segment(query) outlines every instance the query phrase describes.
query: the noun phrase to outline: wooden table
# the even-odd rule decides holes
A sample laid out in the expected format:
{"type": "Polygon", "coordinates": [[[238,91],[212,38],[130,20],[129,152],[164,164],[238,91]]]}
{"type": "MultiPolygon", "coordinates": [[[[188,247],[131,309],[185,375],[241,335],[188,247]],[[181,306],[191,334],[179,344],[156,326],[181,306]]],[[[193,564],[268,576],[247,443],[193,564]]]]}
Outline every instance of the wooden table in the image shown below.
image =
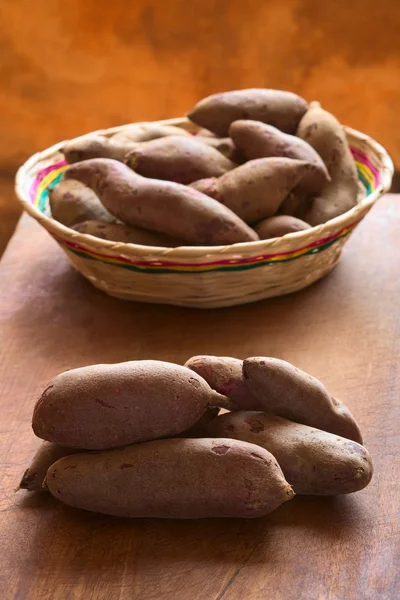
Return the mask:
{"type": "Polygon", "coordinates": [[[128,303],[107,297],[84,280],[71,267],[54,241],[34,222],[24,217],[0,264],[0,300],[1,498],[0,595],[1,599],[210,600],[393,600],[400,597],[399,547],[400,307],[400,198],[388,195],[373,209],[348,242],[341,263],[328,278],[299,293],[243,307],[206,311],[128,303]],[[298,497],[267,517],[256,520],[210,520],[190,522],[120,519],[88,513],[63,506],[46,494],[12,492],[38,444],[29,426],[33,404],[48,380],[62,370],[92,363],[152,358],[180,362],[195,353],[225,354],[241,357],[261,354],[285,358],[322,379],[334,394],[347,402],[359,421],[375,465],[375,474],[369,488],[351,496],[334,498],[298,497]]]}

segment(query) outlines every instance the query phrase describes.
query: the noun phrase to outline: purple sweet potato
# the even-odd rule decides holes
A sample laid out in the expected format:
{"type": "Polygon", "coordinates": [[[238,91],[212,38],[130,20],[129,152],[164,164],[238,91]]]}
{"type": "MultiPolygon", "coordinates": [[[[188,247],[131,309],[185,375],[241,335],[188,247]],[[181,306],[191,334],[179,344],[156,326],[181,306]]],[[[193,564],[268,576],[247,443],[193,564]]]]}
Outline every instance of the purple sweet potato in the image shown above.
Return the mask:
{"type": "Polygon", "coordinates": [[[47,475],[46,483],[52,495],[66,504],[86,510],[123,517],[188,518],[228,517],[254,518],[267,514],[294,496],[291,486],[287,483],[275,458],[267,451],[255,445],[231,439],[166,439],[139,444],[108,452],[79,454],[61,459],[50,468],[47,475]]]}
{"type": "Polygon", "coordinates": [[[74,225],[73,228],[80,233],[91,235],[109,241],[138,244],[143,245],[165,247],[176,247],[182,244],[166,235],[159,233],[152,232],[147,230],[132,226],[116,223],[107,223],[102,221],[92,220],[88,220],[74,225]]]}
{"type": "Polygon", "coordinates": [[[45,491],[43,484],[48,470],[52,464],[62,458],[82,451],[79,449],[69,448],[57,445],[47,441],[43,441],[36,452],[29,466],[24,473],[19,485],[19,489],[25,489],[31,491],[45,491]]]}
{"type": "Polygon", "coordinates": [[[334,116],[320,107],[319,103],[312,103],[309,109],[300,122],[296,135],[307,142],[316,150],[323,160],[331,178],[331,182],[326,184],[320,192],[312,201],[303,218],[313,226],[323,223],[353,208],[357,203],[359,189],[357,172],[344,129],[334,116]]]}
{"type": "Polygon", "coordinates": [[[107,209],[119,219],[127,224],[166,234],[185,243],[197,245],[214,245],[253,241],[258,239],[257,234],[226,206],[189,187],[172,182],[148,179],[135,173],[127,166],[117,161],[109,159],[92,159],[71,165],[64,175],[65,179],[76,179],[93,189],[107,209]]]}
{"type": "Polygon", "coordinates": [[[191,133],[180,127],[171,125],[167,125],[155,122],[144,122],[140,123],[134,123],[126,126],[118,132],[112,135],[112,139],[115,141],[124,142],[145,142],[173,135],[178,135],[187,137],[191,137],[191,133]]]}
{"type": "Polygon", "coordinates": [[[202,355],[198,355],[190,358],[184,365],[192,370],[203,378],[209,384],[211,388],[229,399],[230,404],[228,408],[231,410],[259,410],[263,407],[252,394],[248,388],[244,380],[242,371],[243,361],[236,358],[202,355]]]}
{"type": "Polygon", "coordinates": [[[199,126],[207,128],[222,137],[228,135],[229,127],[232,122],[242,119],[251,119],[270,124],[285,132],[294,134],[300,120],[307,110],[308,105],[304,99],[291,92],[270,89],[252,88],[214,94],[199,101],[187,115],[188,118],[199,126]]]}
{"type": "Polygon", "coordinates": [[[32,423],[33,430],[38,437],[57,444],[89,450],[107,449],[134,443],[178,434],[195,424],[204,413],[207,407],[220,405],[221,396],[211,389],[203,379],[185,367],[161,361],[144,360],[115,364],[93,365],[64,372],[53,379],[48,385],[35,406],[32,423]]]}
{"type": "Polygon", "coordinates": [[[100,220],[106,222],[115,222],[115,217],[109,213],[92,190],[84,185],[80,182],[72,180],[62,180],[53,188],[49,189],[49,201],[52,217],[67,227],[71,227],[82,221],[89,220],[100,220]]]}
{"type": "Polygon", "coordinates": [[[260,238],[261,239],[269,239],[283,236],[287,234],[306,230],[311,228],[310,225],[301,220],[291,216],[285,215],[276,215],[263,220],[254,227],[260,238]]]}
{"type": "Polygon", "coordinates": [[[372,461],[368,452],[362,445],[348,439],[276,416],[260,412],[241,411],[233,413],[226,413],[211,421],[207,429],[211,437],[231,438],[256,444],[272,453],[277,460],[287,480],[293,487],[296,494],[326,495],[348,494],[361,490],[370,482],[373,471],[372,461]]]}
{"type": "Polygon", "coordinates": [[[342,403],[331,396],[323,384],[315,378],[285,361],[268,357],[251,357],[243,361],[243,375],[247,386],[263,407],[265,411],[270,413],[362,443],[362,438],[360,430],[350,410],[342,403]]]}
{"type": "Polygon", "coordinates": [[[189,184],[199,179],[210,177],[218,177],[237,166],[215,148],[195,137],[169,136],[137,145],[125,156],[125,163],[137,173],[149,178],[171,181],[183,184],[189,184]]]}
{"type": "Polygon", "coordinates": [[[236,168],[217,179],[211,178],[194,182],[191,187],[214,198],[237,214],[242,220],[249,224],[253,224],[276,213],[280,205],[289,193],[313,167],[308,162],[278,157],[252,160],[236,168]]]}
{"type": "Polygon", "coordinates": [[[246,120],[240,120],[232,123],[229,129],[229,134],[237,147],[242,151],[248,160],[270,157],[283,157],[306,161],[313,166],[297,185],[299,189],[310,194],[320,192],[324,185],[330,181],[330,177],[326,167],[318,153],[305,141],[295,136],[284,133],[272,126],[258,121],[246,120]]]}

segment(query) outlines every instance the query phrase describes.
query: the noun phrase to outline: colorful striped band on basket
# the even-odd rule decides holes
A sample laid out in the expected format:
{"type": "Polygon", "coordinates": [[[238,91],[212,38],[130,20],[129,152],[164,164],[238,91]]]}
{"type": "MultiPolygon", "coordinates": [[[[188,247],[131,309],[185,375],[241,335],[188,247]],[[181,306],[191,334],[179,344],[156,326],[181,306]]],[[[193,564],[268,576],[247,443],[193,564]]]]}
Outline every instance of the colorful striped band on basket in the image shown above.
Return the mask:
{"type": "MultiPolygon", "coordinates": [[[[254,257],[213,261],[200,263],[182,263],[165,260],[131,260],[123,256],[112,256],[102,253],[98,253],[74,242],[64,239],[53,233],[53,237],[69,251],[81,257],[143,273],[195,273],[214,271],[240,271],[294,260],[301,257],[318,253],[326,249],[352,231],[361,219],[357,219],[355,222],[331,236],[317,241],[302,248],[287,252],[270,254],[263,254],[254,257]]],[[[29,191],[30,202],[42,213],[46,210],[48,203],[48,189],[56,185],[60,180],[68,165],[62,160],[38,172],[31,184],[29,191]]],[[[359,178],[366,190],[366,195],[370,194],[380,185],[380,174],[364,153],[355,147],[351,149],[357,168],[359,178]]]]}

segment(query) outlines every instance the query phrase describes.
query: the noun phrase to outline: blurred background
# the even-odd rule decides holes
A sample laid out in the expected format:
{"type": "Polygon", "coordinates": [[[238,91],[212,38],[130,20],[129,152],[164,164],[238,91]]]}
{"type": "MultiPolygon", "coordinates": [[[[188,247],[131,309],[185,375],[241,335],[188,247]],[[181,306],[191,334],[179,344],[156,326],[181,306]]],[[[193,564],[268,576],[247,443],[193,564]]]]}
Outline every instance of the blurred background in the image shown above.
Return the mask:
{"type": "Polygon", "coordinates": [[[21,213],[13,191],[13,180],[17,167],[33,153],[59,141],[96,129],[134,121],[168,118],[182,115],[201,97],[220,91],[246,87],[269,87],[295,91],[309,100],[317,99],[344,123],[373,136],[388,149],[396,165],[400,165],[400,3],[390,0],[337,0],[329,2],[318,0],[115,0],[76,0],[62,1],[0,0],[0,256],[21,213]]]}

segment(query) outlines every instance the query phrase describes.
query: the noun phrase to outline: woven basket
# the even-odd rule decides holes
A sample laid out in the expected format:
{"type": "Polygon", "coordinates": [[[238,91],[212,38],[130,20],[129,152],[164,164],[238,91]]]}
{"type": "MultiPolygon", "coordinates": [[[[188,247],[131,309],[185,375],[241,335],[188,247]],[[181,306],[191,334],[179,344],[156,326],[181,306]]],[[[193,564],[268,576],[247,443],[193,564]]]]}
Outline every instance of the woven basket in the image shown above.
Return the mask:
{"type": "MultiPolygon", "coordinates": [[[[274,239],[226,246],[161,248],[122,243],[115,243],[77,232],[52,219],[50,214],[47,189],[59,180],[67,166],[61,151],[63,142],[33,156],[19,169],[16,179],[16,192],[25,210],[41,224],[57,241],[75,267],[98,288],[113,296],[124,299],[155,303],[164,303],[183,306],[210,308],[243,304],[296,291],[309,285],[329,273],[338,262],[342,248],[350,234],[379,198],[389,190],[393,173],[393,163],[383,147],[369,137],[350,128],[345,128],[358,171],[360,181],[366,190],[366,195],[358,205],[346,213],[320,226],[274,239]]],[[[197,128],[185,118],[160,122],[182,127],[194,133],[197,128]]],[[[107,136],[122,130],[125,126],[96,132],[107,136]]]]}

